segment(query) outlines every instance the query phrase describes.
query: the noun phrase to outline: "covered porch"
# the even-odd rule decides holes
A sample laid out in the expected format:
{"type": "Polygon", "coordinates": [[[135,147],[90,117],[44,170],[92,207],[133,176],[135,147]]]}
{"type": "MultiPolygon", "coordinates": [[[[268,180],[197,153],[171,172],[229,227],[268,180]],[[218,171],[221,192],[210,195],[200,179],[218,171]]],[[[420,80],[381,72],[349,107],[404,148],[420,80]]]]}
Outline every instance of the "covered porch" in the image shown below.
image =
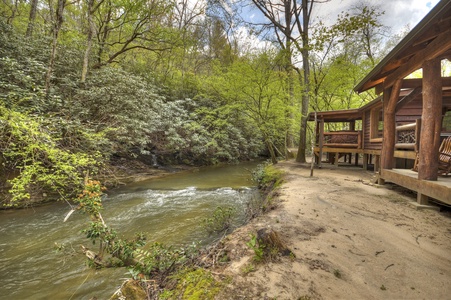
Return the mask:
{"type": "Polygon", "coordinates": [[[442,141],[447,132],[443,128],[443,119],[451,109],[451,78],[442,72],[442,62],[451,60],[451,1],[441,1],[354,89],[359,93],[374,87],[378,94],[382,93],[383,105],[383,137],[381,153],[381,168],[379,174],[379,183],[391,182],[417,192],[417,202],[421,204],[427,204],[430,197],[447,204],[451,204],[451,178],[439,176],[439,149],[442,141]],[[417,158],[417,172],[407,169],[396,167],[396,154],[399,150],[396,134],[397,123],[395,118],[397,110],[411,101],[420,98],[422,103],[420,124],[415,143],[410,143],[410,149],[403,149],[404,152],[409,151],[417,158]],[[422,78],[408,81],[403,78],[420,69],[422,70],[422,78]],[[400,94],[405,95],[400,102],[400,94]]]}
{"type": "Polygon", "coordinates": [[[310,113],[308,120],[315,121],[315,144],[313,148],[313,152],[315,156],[315,163],[320,169],[323,162],[334,164],[338,166],[339,159],[344,156],[344,162],[352,163],[352,159],[354,156],[355,165],[358,165],[360,155],[363,154],[363,139],[361,125],[359,130],[356,130],[356,122],[362,121],[362,115],[358,109],[352,109],[348,110],[343,110],[316,112],[310,113]],[[326,124],[336,128],[325,130],[326,124]],[[324,155],[326,155],[326,160],[323,161],[324,155]]]}

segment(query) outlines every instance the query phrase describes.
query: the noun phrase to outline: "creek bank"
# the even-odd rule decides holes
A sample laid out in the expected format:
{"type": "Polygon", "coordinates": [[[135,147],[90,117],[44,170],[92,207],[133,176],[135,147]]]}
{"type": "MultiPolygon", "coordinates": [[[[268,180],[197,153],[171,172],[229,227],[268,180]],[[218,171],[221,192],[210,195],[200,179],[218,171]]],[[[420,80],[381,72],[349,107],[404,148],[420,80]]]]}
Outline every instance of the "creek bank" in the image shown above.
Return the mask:
{"type": "MultiPolygon", "coordinates": [[[[145,268],[146,261],[153,261],[155,265],[171,265],[169,270],[154,270],[149,274],[144,271],[126,282],[133,285],[140,285],[150,299],[179,299],[182,295],[184,299],[213,299],[215,295],[219,293],[229,279],[225,278],[219,278],[212,272],[216,267],[228,264],[229,258],[224,246],[224,240],[227,240],[227,234],[231,228],[231,221],[236,213],[226,207],[230,204],[225,203],[216,208],[210,218],[204,219],[204,234],[213,234],[218,237],[216,241],[204,247],[199,248],[195,247],[192,253],[175,249],[167,248],[164,251],[166,258],[171,257],[174,250],[180,254],[171,262],[166,262],[164,256],[156,255],[156,252],[150,251],[144,259],[138,257],[137,271],[145,268]],[[147,285],[149,281],[153,282],[152,286],[147,285]],[[179,259],[186,261],[180,264],[179,259]]],[[[274,209],[275,204],[272,200],[274,190],[280,185],[282,173],[271,166],[261,164],[253,171],[254,179],[258,179],[259,187],[262,197],[254,197],[247,202],[247,208],[243,207],[246,211],[245,222],[269,210],[274,209]]],[[[261,244],[260,240],[264,240],[272,246],[266,249],[271,250],[277,245],[277,251],[283,252],[283,255],[290,255],[291,251],[286,248],[280,240],[276,232],[268,231],[262,231],[257,243],[261,244]]],[[[131,294],[124,287],[128,285],[124,283],[111,299],[117,299],[118,295],[134,298],[139,296],[131,294]]]]}
{"type": "Polygon", "coordinates": [[[310,165],[288,161],[279,163],[277,167],[285,172],[284,182],[278,192],[276,208],[254,219],[248,224],[237,229],[224,240],[223,248],[230,260],[228,264],[215,267],[212,271],[219,278],[232,278],[231,282],[222,290],[216,299],[308,299],[312,300],[327,299],[447,299],[451,292],[451,259],[449,255],[451,251],[451,215],[449,211],[440,212],[425,210],[417,211],[411,203],[416,201],[412,195],[399,193],[397,187],[374,185],[374,174],[358,168],[342,168],[326,167],[314,170],[314,176],[310,177],[310,165]],[[255,252],[247,245],[252,237],[262,228],[278,232],[281,240],[294,254],[260,262],[255,261],[255,252]]]}
{"type": "MultiPolygon", "coordinates": [[[[126,185],[130,183],[142,181],[155,178],[159,178],[180,172],[193,170],[197,167],[186,165],[165,166],[157,165],[159,166],[152,165],[136,160],[126,160],[124,159],[107,165],[100,174],[92,177],[98,180],[109,190],[113,190],[118,187],[126,185]]],[[[4,173],[0,181],[0,210],[11,209],[18,209],[49,204],[58,201],[59,195],[48,191],[36,190],[30,192],[30,199],[16,206],[10,207],[4,205],[11,202],[11,196],[8,191],[11,187],[7,181],[8,179],[4,173]]]]}

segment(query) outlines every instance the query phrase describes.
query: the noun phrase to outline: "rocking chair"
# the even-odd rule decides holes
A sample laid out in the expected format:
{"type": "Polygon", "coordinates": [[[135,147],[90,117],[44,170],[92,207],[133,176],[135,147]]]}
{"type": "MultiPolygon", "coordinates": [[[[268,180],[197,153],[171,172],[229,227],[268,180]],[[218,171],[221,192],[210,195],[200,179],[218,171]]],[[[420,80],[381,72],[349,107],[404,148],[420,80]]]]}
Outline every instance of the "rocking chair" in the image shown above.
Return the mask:
{"type": "Polygon", "coordinates": [[[443,141],[439,149],[439,174],[442,175],[449,175],[447,174],[451,172],[451,135],[444,140],[443,141]]]}
{"type": "MultiPolygon", "coordinates": [[[[439,149],[439,157],[438,174],[440,175],[447,176],[450,172],[451,174],[451,136],[450,136],[443,140],[439,149]]],[[[419,153],[417,151],[416,157],[412,171],[418,172],[419,153]]]]}

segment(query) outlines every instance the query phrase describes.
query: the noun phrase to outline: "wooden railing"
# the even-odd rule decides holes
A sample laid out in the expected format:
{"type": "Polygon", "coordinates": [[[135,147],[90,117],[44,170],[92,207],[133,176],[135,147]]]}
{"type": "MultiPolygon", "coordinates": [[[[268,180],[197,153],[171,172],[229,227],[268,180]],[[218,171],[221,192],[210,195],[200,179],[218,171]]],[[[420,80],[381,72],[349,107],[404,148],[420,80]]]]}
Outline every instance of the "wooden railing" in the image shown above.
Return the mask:
{"type": "Polygon", "coordinates": [[[353,148],[362,149],[362,131],[337,131],[335,132],[324,132],[324,139],[322,143],[319,143],[320,146],[332,148],[353,148]]]}
{"type": "Polygon", "coordinates": [[[395,149],[411,150],[418,151],[419,147],[419,141],[421,125],[421,119],[419,119],[414,123],[398,126],[396,128],[396,138],[395,149]]]}

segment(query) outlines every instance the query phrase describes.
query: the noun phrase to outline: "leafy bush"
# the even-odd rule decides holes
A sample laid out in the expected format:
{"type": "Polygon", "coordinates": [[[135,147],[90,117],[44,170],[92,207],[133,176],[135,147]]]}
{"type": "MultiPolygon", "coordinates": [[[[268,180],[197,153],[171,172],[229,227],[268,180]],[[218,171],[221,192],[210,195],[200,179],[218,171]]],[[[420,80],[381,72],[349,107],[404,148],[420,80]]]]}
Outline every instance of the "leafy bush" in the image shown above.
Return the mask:
{"type": "Polygon", "coordinates": [[[202,224],[206,231],[210,233],[218,233],[227,231],[231,229],[232,222],[236,212],[235,208],[231,207],[217,207],[210,218],[206,218],[202,220],[202,224]]]}
{"type": "Polygon", "coordinates": [[[222,285],[220,282],[216,281],[212,274],[208,271],[204,269],[187,269],[183,270],[174,276],[178,281],[178,284],[175,290],[166,293],[166,297],[162,299],[214,299],[221,289],[222,285]]]}
{"type": "Polygon", "coordinates": [[[256,262],[260,262],[263,260],[264,256],[264,247],[261,245],[259,243],[256,235],[251,235],[251,239],[245,244],[254,251],[254,256],[253,260],[256,262]]]}
{"type": "Polygon", "coordinates": [[[165,276],[172,273],[173,271],[178,270],[184,265],[197,250],[195,247],[189,248],[175,248],[170,246],[166,246],[161,243],[156,242],[152,244],[145,250],[140,249],[136,251],[136,258],[138,262],[133,268],[133,273],[138,273],[143,275],[147,278],[165,276]]]}
{"type": "Polygon", "coordinates": [[[55,193],[61,198],[73,198],[82,187],[84,175],[89,172],[94,174],[99,166],[98,159],[99,155],[95,154],[91,155],[84,153],[67,151],[59,147],[57,142],[58,138],[53,135],[49,128],[43,125],[42,119],[34,117],[0,106],[0,150],[5,161],[4,168],[10,172],[15,172],[19,174],[10,180],[12,198],[10,202],[3,204],[7,206],[16,206],[30,199],[30,193],[47,192],[55,193]]]}
{"type": "Polygon", "coordinates": [[[99,251],[90,255],[86,249],[84,251],[89,260],[90,265],[97,268],[101,267],[120,266],[131,264],[136,250],[140,247],[145,245],[145,236],[139,233],[135,235],[135,239],[129,240],[119,238],[117,232],[106,224],[101,215],[102,205],[101,197],[103,193],[103,189],[100,182],[86,179],[84,183],[84,188],[81,194],[78,195],[77,200],[78,205],[77,209],[89,215],[91,220],[89,227],[83,231],[92,242],[93,246],[97,241],[99,244],[99,251]],[[112,255],[105,260],[104,254],[112,255]]]}
{"type": "Polygon", "coordinates": [[[283,171],[279,170],[273,165],[269,163],[264,163],[266,164],[261,164],[253,171],[252,176],[254,181],[258,183],[260,190],[268,190],[274,189],[280,186],[283,181],[283,171]]]}

